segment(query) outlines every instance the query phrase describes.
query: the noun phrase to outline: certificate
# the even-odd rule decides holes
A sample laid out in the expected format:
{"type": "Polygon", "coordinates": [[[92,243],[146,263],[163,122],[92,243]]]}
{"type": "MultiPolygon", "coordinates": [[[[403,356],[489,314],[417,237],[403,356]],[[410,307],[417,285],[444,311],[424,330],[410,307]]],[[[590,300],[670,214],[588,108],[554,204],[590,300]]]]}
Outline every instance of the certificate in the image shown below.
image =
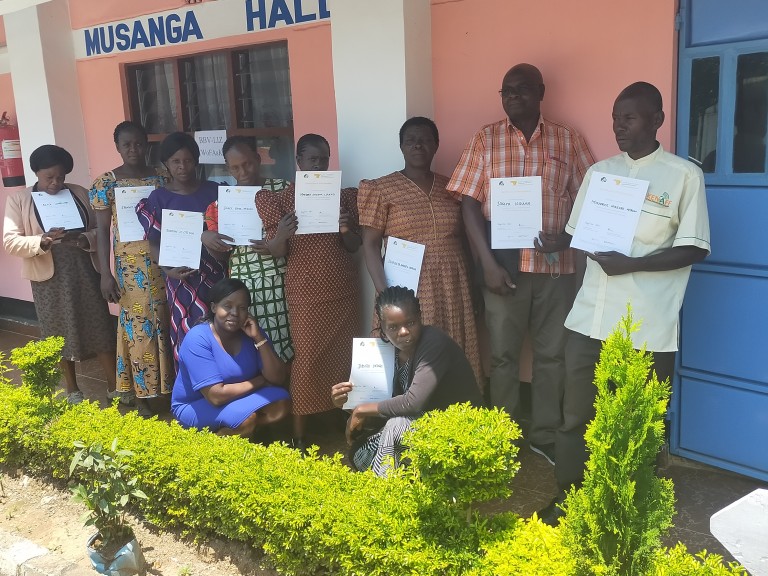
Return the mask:
{"type": "Polygon", "coordinates": [[[121,187],[115,188],[115,210],[117,218],[119,241],[123,242],[143,240],[145,236],[145,231],[139,220],[135,210],[137,204],[143,199],[147,198],[154,189],[152,186],[142,186],[140,187],[121,187]]]}
{"type": "Polygon", "coordinates": [[[598,172],[593,172],[586,193],[570,246],[588,252],[616,251],[625,255],[629,255],[642,208],[649,185],[648,181],[641,180],[598,172]]]}
{"type": "Polygon", "coordinates": [[[388,286],[401,286],[412,289],[417,295],[417,292],[425,247],[421,244],[400,239],[390,235],[387,242],[384,264],[384,274],[388,286]]]}
{"type": "Polygon", "coordinates": [[[256,208],[255,201],[256,193],[262,188],[258,186],[219,186],[218,205],[218,229],[219,233],[232,237],[235,245],[250,245],[252,240],[263,239],[263,225],[256,208]]]}
{"type": "Polygon", "coordinates": [[[506,178],[492,178],[490,190],[491,249],[501,249],[534,248],[534,240],[542,229],[542,185],[540,176],[532,177],[506,178]]]}
{"type": "Polygon", "coordinates": [[[310,172],[297,170],[295,184],[295,208],[298,224],[296,234],[333,233],[339,231],[341,177],[341,171],[310,172]]]}
{"type": "Polygon", "coordinates": [[[161,239],[160,245],[159,262],[160,266],[179,267],[187,267],[193,269],[198,269],[200,265],[202,245],[201,236],[203,229],[204,214],[198,212],[163,209],[162,214],[161,239]]]}
{"type": "Polygon", "coordinates": [[[389,343],[385,342],[378,338],[354,338],[353,342],[351,374],[349,380],[354,386],[349,393],[347,401],[343,406],[344,409],[353,409],[362,403],[383,401],[392,398],[393,387],[395,356],[395,348],[389,343]]]}
{"type": "Polygon", "coordinates": [[[65,188],[59,191],[55,194],[50,194],[46,192],[31,192],[32,198],[43,225],[44,230],[48,231],[53,228],[63,228],[67,230],[83,229],[85,225],[74,199],[70,190],[65,188]]]}

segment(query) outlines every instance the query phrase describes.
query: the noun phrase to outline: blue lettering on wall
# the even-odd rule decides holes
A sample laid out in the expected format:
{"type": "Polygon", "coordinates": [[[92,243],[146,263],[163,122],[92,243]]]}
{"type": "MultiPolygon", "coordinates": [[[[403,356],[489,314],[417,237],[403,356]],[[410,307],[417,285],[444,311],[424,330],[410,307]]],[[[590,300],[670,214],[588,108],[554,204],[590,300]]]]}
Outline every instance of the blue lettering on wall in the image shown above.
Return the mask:
{"type": "Polygon", "coordinates": [[[140,43],[144,47],[150,47],[146,33],[142,24],[139,20],[134,27],[133,34],[131,42],[131,49],[135,49],[140,43]]]}
{"type": "MultiPolygon", "coordinates": [[[[84,37],[86,56],[91,56],[171,44],[184,43],[190,40],[203,40],[204,36],[193,10],[187,12],[148,17],[143,20],[137,19],[132,21],[106,25],[84,30],[84,37]]],[[[316,10],[308,10],[304,4],[311,4],[306,0],[244,0],[246,28],[249,32],[306,23],[331,18],[327,0],[316,0],[316,10]]]]}
{"type": "Polygon", "coordinates": [[[150,45],[153,46],[160,45],[164,45],[166,41],[165,38],[165,29],[162,21],[158,21],[157,19],[150,19],[148,22],[150,45]]]}
{"type": "Polygon", "coordinates": [[[130,34],[130,29],[128,25],[124,23],[120,23],[115,27],[116,45],[118,51],[123,51],[128,49],[130,45],[131,41],[130,34]]]}
{"type": "Polygon", "coordinates": [[[318,0],[318,12],[304,12],[302,5],[303,0],[293,0],[289,7],[289,0],[273,0],[267,11],[267,0],[246,0],[245,5],[246,26],[248,31],[271,29],[281,25],[286,25],[298,24],[330,18],[330,12],[327,7],[327,0],[318,0]]]}
{"type": "Polygon", "coordinates": [[[133,50],[137,48],[174,44],[192,39],[203,40],[204,36],[193,11],[189,10],[181,16],[174,13],[164,16],[150,17],[145,25],[140,19],[129,23],[120,23],[116,25],[109,25],[85,30],[86,56],[108,54],[116,50],[120,51],[133,50]]]}
{"type": "Polygon", "coordinates": [[[85,31],[85,36],[86,52],[88,56],[101,53],[101,47],[99,39],[98,29],[88,30],[87,28],[85,31]]]}
{"type": "Polygon", "coordinates": [[[171,44],[174,44],[182,41],[182,30],[180,25],[181,19],[177,14],[169,14],[166,19],[166,37],[171,44]]]}
{"type": "Polygon", "coordinates": [[[272,8],[270,14],[269,23],[268,27],[271,29],[276,27],[278,20],[282,20],[287,25],[292,25],[294,22],[290,11],[284,0],[273,0],[272,8]]]}

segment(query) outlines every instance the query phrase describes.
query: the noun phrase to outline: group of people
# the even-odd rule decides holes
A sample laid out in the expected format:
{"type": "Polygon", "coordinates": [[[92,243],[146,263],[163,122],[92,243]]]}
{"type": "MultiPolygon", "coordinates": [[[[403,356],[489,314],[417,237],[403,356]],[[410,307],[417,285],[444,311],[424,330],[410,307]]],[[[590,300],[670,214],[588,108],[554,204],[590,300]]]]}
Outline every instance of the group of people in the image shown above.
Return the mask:
{"type": "MultiPolygon", "coordinates": [[[[294,446],[304,450],[307,416],[343,406],[355,383],[345,381],[351,362],[351,343],[360,322],[359,280],[354,255],[360,249],[377,294],[372,329],[397,349],[393,399],[356,406],[346,422],[353,466],[383,474],[400,460],[403,434],[421,413],[460,401],[483,405],[478,329],[484,319],[490,345],[489,403],[520,417],[520,352],[527,333],[534,351],[529,446],[553,463],[561,493],[541,514],[547,522],[557,522],[564,491],[581,480],[586,457],[583,434],[592,415],[595,390],[592,382],[601,344],[631,301],[635,316],[644,322],[634,341],[652,351],[659,379],[673,375],[679,314],[691,265],[709,254],[709,232],[703,176],[696,166],[665,151],[655,137],[664,120],[661,95],[653,85],[639,81],[621,91],[613,107],[613,128],[621,154],[595,164],[585,140],[573,129],[540,114],[545,88],[540,71],[530,64],[517,64],[504,75],[499,93],[506,117],[479,130],[467,145],[451,179],[432,172],[432,162],[439,145],[438,127],[426,117],[408,118],[399,131],[404,169],[342,191],[338,233],[297,235],[294,184],[260,175],[260,157],[252,139],[231,136],[222,147],[226,165],[239,186],[258,186],[255,203],[264,226],[264,236],[236,248],[218,228],[217,183],[198,179],[199,148],[185,132],[168,135],[160,145],[161,170],[146,165],[147,136],[141,125],[123,121],[114,131],[114,142],[124,163],[96,179],[89,192],[63,179],[72,169],[72,157],[57,146],[42,146],[29,158],[39,182],[7,199],[4,233],[5,250],[24,259],[23,275],[30,279],[43,335],[65,335],[64,374],[70,401],[80,401],[72,361],[98,355],[107,370],[111,396],[132,393],[144,415],[162,410],[170,394],[172,413],[183,425],[248,436],[262,426],[292,415],[294,446]],[[650,182],[629,256],[611,252],[586,253],[569,248],[594,170],[650,182]],[[543,226],[531,249],[492,250],[489,224],[491,179],[541,175],[543,226]],[[164,209],[194,211],[206,215],[199,268],[158,266],[164,209]],[[417,297],[411,289],[388,286],[381,253],[389,235],[425,246],[417,297]],[[64,187],[71,191],[85,222],[83,231],[44,230],[30,196],[32,189],[55,193],[64,187]],[[155,190],[136,207],[147,239],[121,243],[116,222],[115,189],[151,185],[155,190]],[[115,344],[106,302],[119,304],[118,337],[115,344]]],[[[327,171],[332,150],[324,137],[306,133],[296,144],[298,170],[327,171]]]]}

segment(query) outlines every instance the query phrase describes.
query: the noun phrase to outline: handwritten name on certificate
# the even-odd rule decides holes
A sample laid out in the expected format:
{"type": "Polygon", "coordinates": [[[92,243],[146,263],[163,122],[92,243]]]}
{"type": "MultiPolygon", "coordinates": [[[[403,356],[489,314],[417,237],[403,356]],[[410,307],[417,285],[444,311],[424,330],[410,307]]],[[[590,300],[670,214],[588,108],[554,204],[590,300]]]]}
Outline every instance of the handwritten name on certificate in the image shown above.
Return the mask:
{"type": "Polygon", "coordinates": [[[334,233],[339,231],[341,177],[341,171],[310,172],[297,170],[295,184],[295,210],[298,221],[297,234],[328,233],[334,233]]]}
{"type": "Polygon", "coordinates": [[[491,195],[490,214],[491,226],[491,249],[501,249],[534,248],[534,240],[542,229],[542,187],[540,175],[532,177],[506,178],[491,178],[491,195]]]}
{"type": "Polygon", "coordinates": [[[378,402],[392,398],[395,358],[395,351],[394,347],[378,338],[354,338],[353,343],[351,372],[349,381],[354,385],[343,408],[348,409],[353,409],[359,405],[368,402],[378,402]]]}
{"type": "Polygon", "coordinates": [[[46,192],[31,192],[32,198],[41,220],[45,231],[49,231],[52,228],[63,228],[67,230],[83,229],[85,225],[70,190],[65,188],[59,191],[55,194],[50,194],[46,192]]]}
{"type": "Polygon", "coordinates": [[[425,245],[400,239],[390,235],[387,242],[384,264],[384,274],[388,286],[402,286],[413,290],[417,294],[420,275],[425,249],[425,245]]]}
{"type": "Polygon", "coordinates": [[[143,199],[147,198],[154,189],[152,186],[142,186],[140,187],[121,187],[115,188],[115,210],[117,218],[119,241],[124,242],[143,240],[145,235],[145,231],[139,220],[135,210],[137,204],[143,199]]]}
{"type": "Polygon", "coordinates": [[[204,215],[198,212],[163,209],[162,214],[161,239],[160,245],[159,262],[160,266],[179,267],[187,267],[193,269],[198,269],[200,264],[202,245],[201,236],[203,229],[204,215]]]}
{"type": "Polygon", "coordinates": [[[255,195],[262,188],[258,186],[219,186],[218,205],[218,223],[219,233],[232,237],[235,245],[250,245],[252,240],[263,239],[263,224],[255,205],[255,195]]]}
{"type": "Polygon", "coordinates": [[[625,255],[629,255],[648,187],[650,182],[641,180],[593,171],[570,246],[588,252],[616,251],[625,255]]]}

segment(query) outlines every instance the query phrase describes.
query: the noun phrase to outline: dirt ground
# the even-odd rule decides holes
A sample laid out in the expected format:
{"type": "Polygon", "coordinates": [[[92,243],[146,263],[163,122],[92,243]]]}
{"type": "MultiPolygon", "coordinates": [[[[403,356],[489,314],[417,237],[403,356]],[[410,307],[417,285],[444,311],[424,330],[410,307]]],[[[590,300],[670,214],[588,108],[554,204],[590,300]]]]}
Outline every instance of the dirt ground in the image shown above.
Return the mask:
{"type": "MultiPolygon", "coordinates": [[[[70,493],[63,484],[53,484],[19,473],[4,471],[0,476],[0,529],[30,540],[48,549],[65,563],[71,563],[88,570],[92,566],[86,554],[86,542],[93,531],[92,527],[84,528],[81,519],[87,510],[84,506],[73,501],[70,493]]],[[[131,517],[131,523],[149,566],[148,574],[159,576],[278,576],[276,571],[263,567],[268,563],[246,544],[221,540],[207,541],[198,545],[175,534],[152,528],[131,517]]]]}

